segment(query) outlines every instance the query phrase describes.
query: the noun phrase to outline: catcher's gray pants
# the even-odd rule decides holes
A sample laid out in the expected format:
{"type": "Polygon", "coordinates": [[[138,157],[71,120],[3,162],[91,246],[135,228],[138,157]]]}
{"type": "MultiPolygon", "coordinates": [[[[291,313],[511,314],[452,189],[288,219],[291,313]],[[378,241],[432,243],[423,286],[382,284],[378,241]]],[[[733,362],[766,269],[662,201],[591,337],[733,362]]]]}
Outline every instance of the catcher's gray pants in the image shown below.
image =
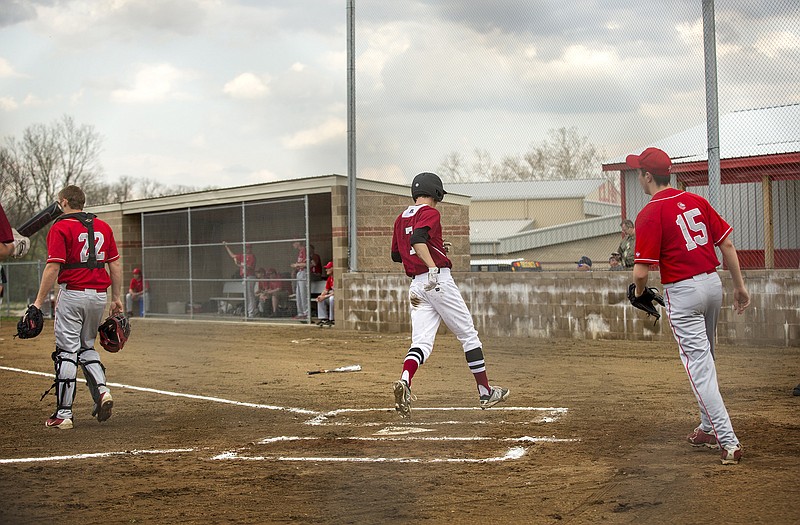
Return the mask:
{"type": "Polygon", "coordinates": [[[713,430],[721,447],[740,443],[733,430],[731,421],[719,390],[715,365],[714,349],[715,333],[721,307],[723,293],[720,279],[716,271],[709,274],[703,273],[682,281],[664,285],[665,301],[671,328],[679,347],[680,355],[700,409],[701,428],[707,431],[713,430]]]}
{"type": "Polygon", "coordinates": [[[470,313],[460,292],[452,277],[449,268],[441,268],[439,276],[439,283],[436,288],[429,291],[424,290],[428,277],[427,273],[414,277],[409,290],[411,309],[412,337],[411,348],[418,348],[424,353],[424,360],[428,359],[432,351],[436,334],[442,320],[461,343],[465,353],[471,350],[482,347],[470,313]]]}
{"type": "Polygon", "coordinates": [[[93,349],[106,305],[107,294],[89,290],[68,290],[62,285],[56,305],[54,328],[56,343],[56,352],[52,355],[55,362],[57,408],[56,417],[70,420],[73,416],[72,405],[76,391],[77,364],[80,363],[94,402],[97,403],[101,394],[107,392],[105,372],[98,353],[93,349]]]}

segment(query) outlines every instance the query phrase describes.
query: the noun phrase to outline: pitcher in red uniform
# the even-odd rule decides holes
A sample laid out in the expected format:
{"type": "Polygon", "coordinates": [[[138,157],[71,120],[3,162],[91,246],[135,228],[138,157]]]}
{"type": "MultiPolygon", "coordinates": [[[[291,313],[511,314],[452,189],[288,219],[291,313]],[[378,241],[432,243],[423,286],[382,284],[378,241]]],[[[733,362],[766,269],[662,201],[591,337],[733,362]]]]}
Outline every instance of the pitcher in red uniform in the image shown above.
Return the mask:
{"type": "Polygon", "coordinates": [[[644,192],[652,197],[636,218],[635,256],[633,274],[637,297],[642,294],[647,283],[650,265],[657,264],[660,269],[668,318],[675,338],[679,345],[680,355],[699,406],[700,425],[687,437],[691,445],[722,449],[721,460],[723,464],[738,464],[742,454],[742,449],[719,391],[714,359],[715,333],[723,296],[721,281],[716,271],[719,262],[714,247],[720,248],[734,284],[733,307],[740,314],[750,304],[750,297],[744,282],[736,250],[730,238],[732,229],[710,204],[701,196],[669,187],[671,160],[665,152],[656,148],[648,148],[640,155],[628,155],[627,165],[638,170],[638,180],[644,192]]]}
{"type": "Polygon", "coordinates": [[[75,397],[77,366],[81,367],[94,403],[93,415],[100,423],[111,417],[113,400],[106,382],[105,370],[94,345],[107,303],[107,289],[111,286],[110,316],[124,311],[121,299],[122,267],[113,232],[108,224],[83,210],[85,203],[85,194],[78,186],[70,185],[59,192],[58,201],[65,213],[54,222],[47,236],[48,257],[34,305],[41,309],[57,281],[60,288],[56,302],[54,326],[56,349],[52,355],[55,365],[56,412],[44,422],[46,427],[62,429],[73,429],[73,402],[75,397]]]}

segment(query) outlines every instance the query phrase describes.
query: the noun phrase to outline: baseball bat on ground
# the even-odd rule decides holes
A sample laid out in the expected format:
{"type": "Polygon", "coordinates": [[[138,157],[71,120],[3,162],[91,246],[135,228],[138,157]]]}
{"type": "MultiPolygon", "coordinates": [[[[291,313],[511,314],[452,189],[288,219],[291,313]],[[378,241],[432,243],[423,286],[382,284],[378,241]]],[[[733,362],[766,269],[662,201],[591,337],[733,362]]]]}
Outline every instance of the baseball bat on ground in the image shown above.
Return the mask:
{"type": "Polygon", "coordinates": [[[323,369],[308,371],[308,375],[311,375],[323,373],[346,372],[354,372],[359,371],[362,369],[360,365],[356,364],[356,365],[345,366],[332,369],[323,369]]]}
{"type": "Polygon", "coordinates": [[[20,235],[27,237],[30,237],[43,228],[56,218],[61,215],[63,211],[58,203],[54,202],[49,206],[39,212],[28,220],[17,229],[20,235]]]}

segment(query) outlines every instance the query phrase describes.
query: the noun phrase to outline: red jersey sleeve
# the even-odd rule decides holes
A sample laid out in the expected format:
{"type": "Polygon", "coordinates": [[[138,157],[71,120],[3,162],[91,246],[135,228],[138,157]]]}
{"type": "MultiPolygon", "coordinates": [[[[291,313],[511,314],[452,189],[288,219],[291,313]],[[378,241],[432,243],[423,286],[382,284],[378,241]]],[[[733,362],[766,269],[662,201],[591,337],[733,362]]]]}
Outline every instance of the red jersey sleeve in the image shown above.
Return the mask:
{"type": "Polygon", "coordinates": [[[2,207],[0,204],[0,243],[8,243],[13,242],[13,235],[12,228],[2,207]]]}

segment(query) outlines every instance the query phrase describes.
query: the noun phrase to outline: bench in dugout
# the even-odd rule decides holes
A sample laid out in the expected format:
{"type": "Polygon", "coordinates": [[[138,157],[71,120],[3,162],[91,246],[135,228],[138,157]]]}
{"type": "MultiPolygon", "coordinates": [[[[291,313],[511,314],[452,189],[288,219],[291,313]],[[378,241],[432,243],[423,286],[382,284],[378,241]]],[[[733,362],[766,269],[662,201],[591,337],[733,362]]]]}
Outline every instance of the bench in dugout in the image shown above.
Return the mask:
{"type": "Polygon", "coordinates": [[[221,296],[214,297],[210,297],[209,300],[216,301],[218,313],[222,314],[243,315],[245,298],[244,289],[244,282],[239,281],[233,282],[225,282],[223,288],[221,296]]]}

